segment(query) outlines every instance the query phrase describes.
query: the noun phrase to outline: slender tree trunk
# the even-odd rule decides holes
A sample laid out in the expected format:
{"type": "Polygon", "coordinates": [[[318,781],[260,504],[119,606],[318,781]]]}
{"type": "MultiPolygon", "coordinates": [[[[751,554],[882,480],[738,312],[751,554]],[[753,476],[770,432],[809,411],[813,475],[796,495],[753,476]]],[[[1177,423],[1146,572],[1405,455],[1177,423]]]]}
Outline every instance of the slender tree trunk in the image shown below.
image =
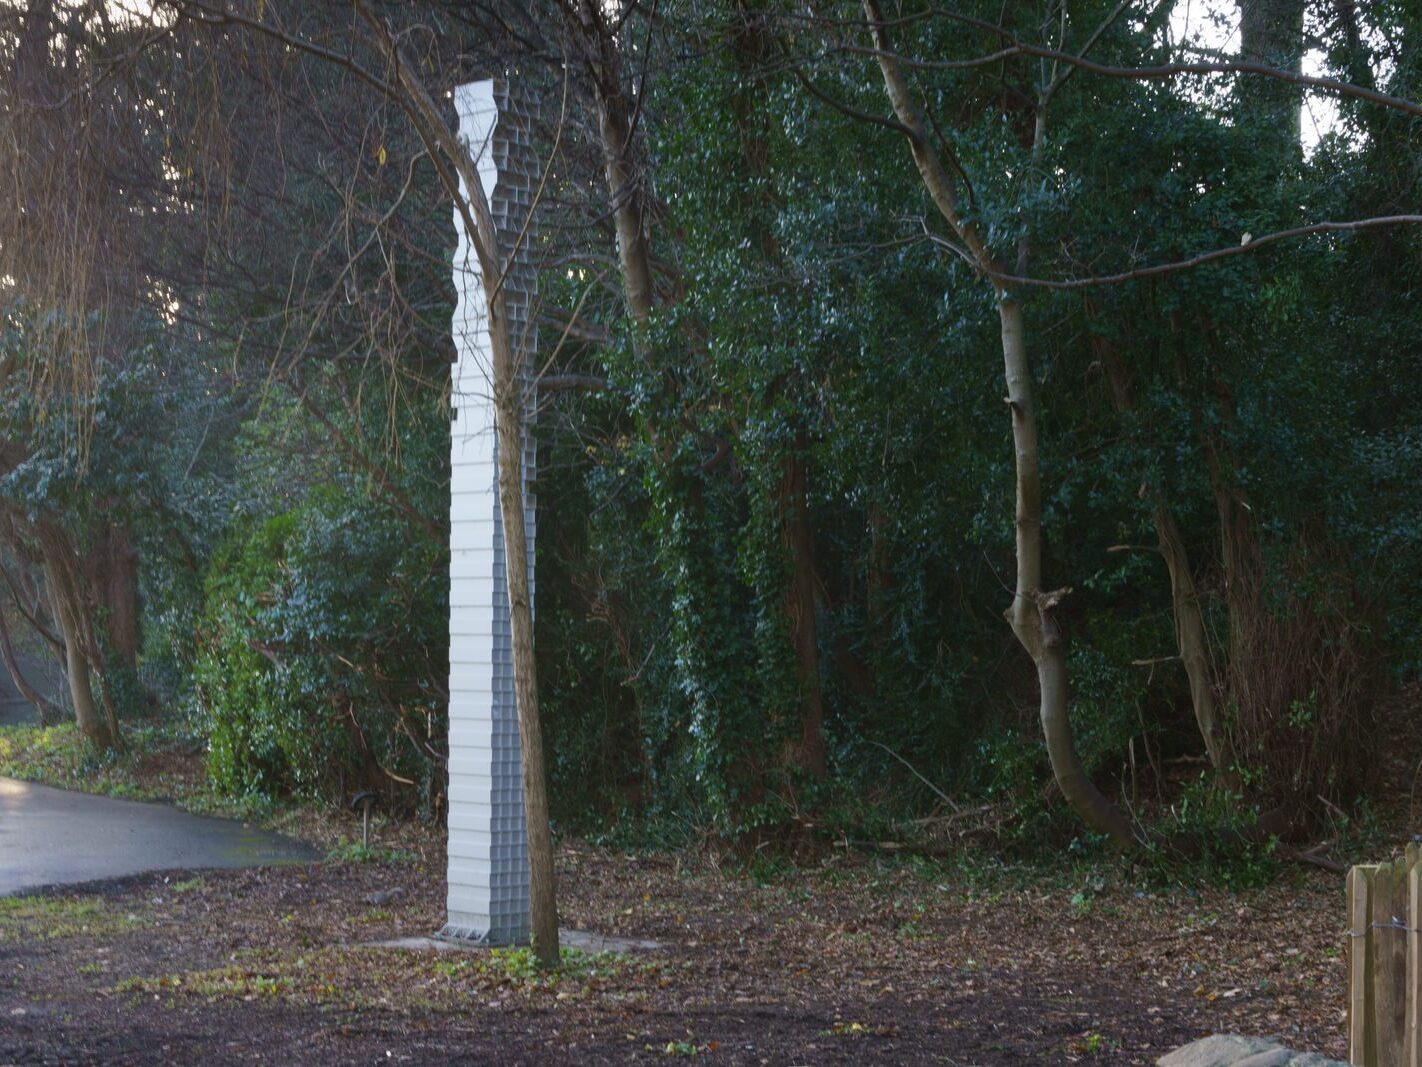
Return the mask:
{"type": "Polygon", "coordinates": [[[887,515],[881,504],[875,503],[869,508],[868,525],[870,543],[866,569],[865,608],[867,621],[872,628],[873,638],[877,647],[883,640],[883,624],[887,611],[888,599],[893,582],[891,573],[888,540],[886,533],[889,524],[887,515]]]}
{"type": "Polygon", "coordinates": [[[1216,690],[1216,670],[1210,650],[1198,593],[1184,542],[1172,512],[1161,502],[1152,514],[1161,552],[1169,573],[1178,650],[1187,676],[1197,726],[1206,747],[1208,757],[1221,783],[1230,790],[1238,787],[1233,751],[1220,716],[1216,690]]]}
{"type": "Polygon", "coordinates": [[[1086,773],[1075,748],[1068,714],[1069,698],[1064,641],[1053,611],[1070,591],[1069,587],[1046,593],[1041,589],[1041,497],[1036,422],[1030,365],[1027,356],[1023,316],[1018,301],[1007,292],[998,293],[1004,367],[1012,422],[1016,472],[1015,534],[1017,566],[1013,603],[1006,613],[1015,635],[1035,662],[1040,688],[1040,718],[1053,775],[1066,800],[1087,826],[1125,846],[1136,843],[1136,830],[1128,817],[1098,790],[1086,773]]]}
{"type": "Polygon", "coordinates": [[[606,7],[598,0],[579,0],[574,17],[584,42],[585,63],[592,77],[598,104],[599,131],[603,151],[606,180],[611,200],[625,298],[632,317],[639,322],[648,318],[655,303],[644,186],[635,158],[630,117],[633,109],[623,84],[622,66],[619,48],[606,21],[606,7]]]}
{"type": "Polygon", "coordinates": [[[538,710],[538,693],[533,641],[533,622],[525,522],[522,461],[524,437],[524,408],[522,384],[517,376],[505,329],[505,344],[494,343],[496,378],[502,385],[496,389],[499,493],[503,525],[508,596],[511,614],[515,690],[519,711],[520,740],[523,752],[524,791],[531,872],[530,884],[534,948],[544,966],[557,965],[559,954],[553,851],[546,789],[545,764],[538,710]],[[501,358],[510,362],[503,373],[497,369],[501,358]]]}
{"type": "Polygon", "coordinates": [[[1063,638],[1053,612],[1070,589],[1045,592],[1041,589],[1041,503],[1035,411],[1023,313],[1016,297],[993,279],[1003,272],[975,224],[962,211],[955,181],[935,149],[926,121],[908,87],[875,0],[862,0],[889,100],[905,134],[926,189],[941,215],[967,249],[979,271],[993,284],[999,311],[1002,350],[1015,453],[1016,489],[1016,587],[1012,605],[1005,613],[1017,638],[1034,661],[1039,679],[1041,722],[1054,777],[1066,800],[1085,824],[1122,845],[1134,845],[1138,838],[1131,820],[1097,789],[1085,772],[1075,748],[1068,714],[1069,698],[1063,638]]]}

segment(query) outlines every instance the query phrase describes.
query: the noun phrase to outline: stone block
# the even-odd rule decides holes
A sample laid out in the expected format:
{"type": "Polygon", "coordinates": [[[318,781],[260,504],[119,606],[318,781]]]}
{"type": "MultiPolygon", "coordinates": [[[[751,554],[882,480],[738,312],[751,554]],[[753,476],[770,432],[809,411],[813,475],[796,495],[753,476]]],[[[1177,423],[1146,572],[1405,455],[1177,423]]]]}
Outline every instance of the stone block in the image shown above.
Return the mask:
{"type": "Polygon", "coordinates": [[[1216,1034],[1201,1039],[1168,1053],[1157,1061],[1159,1067],[1348,1067],[1345,1061],[1332,1060],[1315,1053],[1294,1051],[1270,1039],[1228,1034],[1216,1034]]]}

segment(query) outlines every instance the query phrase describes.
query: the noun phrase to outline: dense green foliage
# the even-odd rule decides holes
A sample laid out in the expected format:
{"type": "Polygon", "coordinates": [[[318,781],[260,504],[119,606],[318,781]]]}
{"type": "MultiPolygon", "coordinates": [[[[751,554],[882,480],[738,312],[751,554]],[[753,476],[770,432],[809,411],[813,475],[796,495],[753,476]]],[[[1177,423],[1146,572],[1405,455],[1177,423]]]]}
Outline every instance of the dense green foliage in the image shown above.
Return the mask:
{"type": "MultiPolygon", "coordinates": [[[[628,317],[611,228],[597,116],[601,95],[587,63],[570,62],[564,126],[562,56],[589,54],[556,5],[502,5],[487,24],[455,5],[423,4],[422,73],[438,91],[515,57],[543,112],[536,138],[549,163],[540,233],[543,342],[554,372],[605,384],[544,395],[540,405],[537,648],[556,815],[569,826],[762,836],[817,825],[873,832],[891,818],[990,810],[976,828],[1036,842],[1046,829],[1077,833],[1049,782],[1034,669],[1001,616],[1014,595],[1014,450],[995,295],[928,194],[887,98],[856,4],[697,3],[628,6],[620,88],[637,106],[632,148],[659,285],[646,322],[628,317]]],[[[429,157],[397,109],[342,67],[234,29],[183,25],[182,44],[137,71],[171,105],[160,158],[174,173],[221,176],[160,198],[169,232],[213,234],[200,251],[175,238],[149,250],[181,316],[157,315],[89,392],[28,394],[6,385],[0,434],[30,449],[0,480],[7,507],[60,514],[81,545],[89,526],[124,526],[140,548],[145,636],[139,674],[166,703],[187,708],[209,742],[213,778],[238,795],[330,795],[377,787],[430,811],[440,803],[447,666],[448,205],[429,157]]],[[[1103,791],[1158,827],[1195,829],[1279,804],[1311,815],[1355,796],[1379,694],[1422,674],[1419,467],[1422,462],[1422,239],[1414,226],[1300,236],[1194,266],[1097,286],[1011,284],[1028,326],[1042,475],[1043,590],[1071,589],[1061,604],[1076,749],[1103,791]],[[1172,528],[1203,619],[1208,681],[1235,764],[1207,773],[1162,538],[1172,528]]],[[[1068,283],[1237,249],[1277,229],[1402,212],[1422,193],[1422,126],[1414,115],[1344,98],[1337,127],[1305,151],[1280,133],[1279,97],[1234,78],[1116,79],[1019,54],[976,61],[1019,39],[1127,69],[1193,55],[1171,35],[1168,4],[1145,20],[1091,3],[909,5],[891,31],[973,225],[1009,273],[1068,283]]],[[[1306,29],[1329,74],[1404,98],[1422,99],[1422,26],[1408,4],[1379,2],[1306,29]]],[[[312,6],[285,28],[374,62],[347,23],[312,6]]]]}
{"type": "Polygon", "coordinates": [[[219,784],[239,794],[344,795],[358,788],[385,788],[384,770],[417,784],[426,805],[437,790],[430,741],[443,735],[443,711],[438,680],[446,674],[443,634],[447,593],[429,576],[439,569],[439,548],[428,541],[409,543],[406,529],[371,504],[358,489],[319,492],[303,507],[269,519],[219,552],[210,567],[193,683],[209,729],[210,771],[219,784]],[[380,574],[381,582],[372,590],[371,574],[380,574]]]}
{"type": "MultiPolygon", "coordinates": [[[[765,756],[799,696],[780,597],[788,564],[776,535],[776,471],[789,450],[808,466],[831,778],[857,796],[922,810],[936,799],[896,756],[951,793],[1007,799],[1020,816],[1061,810],[1048,792],[1029,664],[998,619],[1012,586],[1012,460],[990,295],[959,260],[922,237],[938,227],[901,136],[837,114],[779,63],[747,60],[756,4],[666,35],[700,58],[658,84],[645,151],[667,201],[653,237],[675,243],[680,291],[639,340],[588,353],[632,403],[587,400],[571,414],[597,463],[549,492],[557,539],[545,557],[575,579],[541,621],[557,759],[599,761],[604,805],[724,817],[727,796],[747,820],[801,816],[805,790],[765,756]]],[[[1161,762],[1201,751],[1175,643],[1168,575],[1154,546],[1156,508],[1169,507],[1184,536],[1214,651],[1212,676],[1250,798],[1306,806],[1356,789],[1381,670],[1392,684],[1415,676],[1416,506],[1393,476],[1411,462],[1420,412],[1411,396],[1385,397],[1417,361],[1414,232],[1308,238],[1193,270],[1101,289],[1024,292],[1041,408],[1047,589],[1066,585],[1073,723],[1084,764],[1118,797],[1162,796],[1161,762]],[[1373,287],[1384,288],[1400,377],[1367,365],[1378,346],[1353,340],[1381,327],[1373,287]],[[1250,518],[1231,559],[1222,545],[1221,493],[1250,518]],[[1126,407],[1115,396],[1107,359],[1124,364],[1126,407]],[[1397,253],[1385,268],[1372,257],[1383,244],[1397,253]]],[[[1355,123],[1379,118],[1361,105],[1306,158],[1265,153],[1244,94],[1184,95],[1183,86],[1073,77],[1052,101],[1043,151],[1033,157],[1027,114],[1006,109],[982,72],[917,69],[914,76],[973,186],[973,213],[996,247],[1029,246],[1031,275],[1072,279],[1189,258],[1277,228],[1388,210],[1362,192],[1376,166],[1416,182],[1416,165],[1382,161],[1355,123]]],[[[776,37],[832,97],[869,114],[888,111],[874,68],[818,50],[813,33],[776,37]]],[[[944,59],[991,51],[991,35],[965,40],[946,18],[922,20],[903,36],[906,55],[944,59]]],[[[1099,59],[1128,66],[1168,60],[1158,27],[1121,22],[1101,38],[1099,59]]],[[[1041,72],[1024,62],[1005,79],[1024,102],[1041,72]]],[[[1002,16],[1030,39],[1033,14],[1022,4],[1002,16]]],[[[1080,28],[1108,11],[1073,9],[1080,28]]],[[[1016,826],[1035,841],[1041,824],[1025,817],[1016,826]]],[[[1390,90],[1411,91],[1400,68],[1390,90]]]]}
{"type": "MultiPolygon", "coordinates": [[[[447,549],[371,494],[368,480],[346,473],[302,483],[283,473],[285,447],[273,454],[273,440],[261,433],[238,438],[244,461],[238,482],[249,518],[238,524],[207,565],[192,678],[197,712],[210,740],[210,772],[220,784],[238,794],[277,797],[289,793],[340,798],[363,788],[401,794],[428,814],[440,800],[447,674],[447,549]],[[267,518],[269,492],[287,505],[287,510],[267,518]]],[[[442,466],[436,452],[446,425],[438,411],[407,409],[402,437],[413,469],[407,477],[412,496],[430,514],[438,514],[440,494],[423,475],[442,466]]]]}

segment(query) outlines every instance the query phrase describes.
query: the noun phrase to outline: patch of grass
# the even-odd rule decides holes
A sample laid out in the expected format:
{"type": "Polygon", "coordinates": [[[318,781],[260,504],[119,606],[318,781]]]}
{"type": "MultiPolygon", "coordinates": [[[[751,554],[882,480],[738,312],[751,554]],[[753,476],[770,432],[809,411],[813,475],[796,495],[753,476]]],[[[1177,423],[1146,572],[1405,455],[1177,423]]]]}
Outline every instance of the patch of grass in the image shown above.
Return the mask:
{"type": "Polygon", "coordinates": [[[1068,1049],[1078,1056],[1094,1057],[1101,1056],[1116,1046],[1116,1042],[1107,1036],[1095,1031],[1090,1031],[1069,1044],[1068,1049]]]}
{"type": "Polygon", "coordinates": [[[138,914],[125,908],[119,908],[98,897],[31,897],[0,897],[0,942],[56,939],[82,936],[98,938],[111,936],[139,928],[142,920],[138,914]]]}
{"type": "Polygon", "coordinates": [[[662,1050],[663,1055],[688,1058],[694,1057],[711,1050],[693,1042],[683,1041],[669,1041],[662,1050]]]}
{"type": "Polygon", "coordinates": [[[207,786],[204,776],[203,788],[191,791],[184,791],[170,798],[179,806],[195,814],[227,818],[247,822],[267,823],[280,812],[280,806],[269,798],[255,794],[232,796],[218,792],[207,786]]]}
{"type": "Polygon", "coordinates": [[[72,723],[47,727],[23,725],[0,726],[0,774],[25,780],[54,784],[60,784],[73,777],[84,754],[81,736],[72,723]]]}
{"type": "Polygon", "coordinates": [[[222,968],[155,978],[128,978],[115,984],[114,991],[118,993],[169,993],[180,992],[210,1000],[221,999],[253,1000],[259,997],[278,997],[290,992],[290,985],[285,979],[237,965],[230,965],[222,968]]]}
{"type": "Polygon", "coordinates": [[[526,947],[492,949],[480,962],[484,973],[491,977],[501,977],[514,982],[538,982],[577,981],[617,974],[626,968],[630,958],[624,954],[613,952],[591,953],[575,948],[561,948],[559,966],[556,971],[540,972],[533,949],[526,947]]]}
{"type": "Polygon", "coordinates": [[[534,954],[524,947],[437,954],[370,948],[326,947],[296,955],[286,950],[256,950],[240,953],[230,964],[219,968],[153,977],[129,977],[115,984],[115,993],[191,996],[208,1000],[249,1000],[272,997],[303,1004],[361,1010],[376,1009],[399,1011],[466,1011],[471,998],[515,992],[529,997],[551,995],[560,1000],[579,999],[606,987],[620,998],[628,991],[609,987],[616,978],[631,986],[657,979],[653,970],[632,967],[626,955],[565,950],[559,971],[539,972],[534,954]]]}
{"type": "Polygon", "coordinates": [[[366,845],[358,841],[347,840],[343,837],[327,851],[327,862],[359,863],[374,862],[381,863],[411,865],[420,862],[420,857],[415,853],[377,845],[366,845]]]}
{"type": "Polygon", "coordinates": [[[504,984],[542,987],[617,975],[628,968],[630,961],[626,955],[613,952],[591,953],[575,948],[561,949],[559,969],[551,971],[541,971],[532,949],[525,947],[501,947],[482,952],[465,953],[456,959],[436,960],[433,965],[434,973],[451,978],[472,976],[504,984]]]}

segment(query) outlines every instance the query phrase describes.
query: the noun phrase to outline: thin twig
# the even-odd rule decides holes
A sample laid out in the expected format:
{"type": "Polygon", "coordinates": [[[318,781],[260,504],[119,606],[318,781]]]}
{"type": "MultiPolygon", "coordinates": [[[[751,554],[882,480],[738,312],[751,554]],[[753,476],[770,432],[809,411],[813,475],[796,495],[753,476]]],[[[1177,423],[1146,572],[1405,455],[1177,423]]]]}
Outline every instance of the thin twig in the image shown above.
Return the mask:
{"type": "Polygon", "coordinates": [[[904,758],[886,745],[880,742],[872,740],[868,743],[880,748],[902,764],[956,813],[961,811],[958,805],[943,791],[915,768],[904,758]]]}

